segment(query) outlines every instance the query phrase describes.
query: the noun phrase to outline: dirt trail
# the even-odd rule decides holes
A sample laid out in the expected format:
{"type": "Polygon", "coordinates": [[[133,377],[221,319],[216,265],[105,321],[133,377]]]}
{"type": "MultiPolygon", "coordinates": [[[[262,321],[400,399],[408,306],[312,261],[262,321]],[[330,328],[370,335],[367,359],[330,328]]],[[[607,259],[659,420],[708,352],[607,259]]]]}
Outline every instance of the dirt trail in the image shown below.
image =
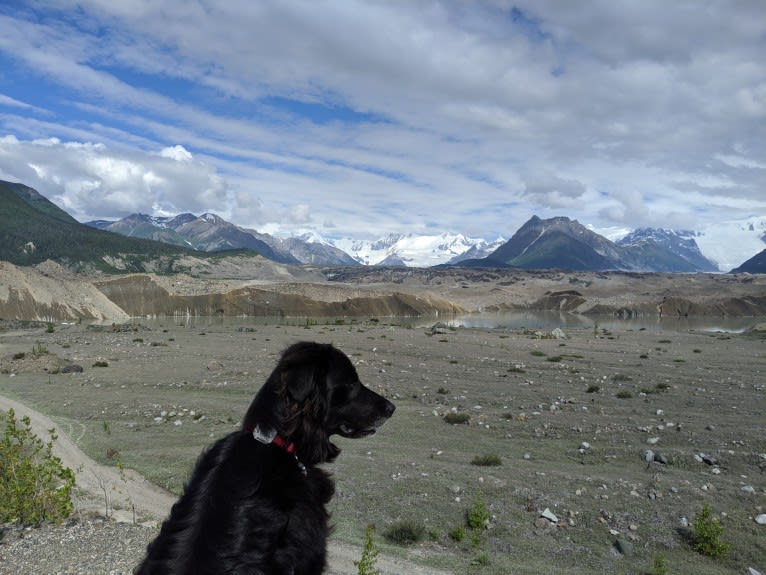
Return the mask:
{"type": "MultiPolygon", "coordinates": [[[[54,444],[54,454],[61,458],[64,465],[74,470],[76,474],[75,504],[79,512],[106,515],[116,521],[156,524],[167,516],[176,496],[156,486],[131,469],[124,469],[122,473],[115,467],[101,465],[86,455],[61,429],[53,420],[19,402],[0,395],[0,410],[6,412],[13,408],[17,419],[28,416],[33,433],[42,438],[48,438],[48,430],[55,429],[58,438],[54,444]]],[[[328,550],[330,563],[328,573],[335,575],[355,575],[358,571],[353,562],[361,557],[361,549],[336,542],[330,542],[328,550]]],[[[380,555],[376,564],[382,575],[408,574],[447,575],[445,572],[423,567],[399,558],[384,557],[380,555]]]]}

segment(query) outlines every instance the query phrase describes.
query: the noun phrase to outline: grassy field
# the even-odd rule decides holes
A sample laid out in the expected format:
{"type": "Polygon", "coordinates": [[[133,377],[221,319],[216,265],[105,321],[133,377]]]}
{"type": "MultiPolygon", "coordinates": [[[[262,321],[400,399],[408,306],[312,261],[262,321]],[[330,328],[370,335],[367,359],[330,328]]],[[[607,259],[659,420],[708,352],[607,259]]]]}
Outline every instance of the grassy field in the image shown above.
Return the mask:
{"type": "Polygon", "coordinates": [[[766,529],[752,519],[766,508],[766,340],[753,336],[671,331],[576,329],[561,339],[523,329],[458,329],[432,335],[428,329],[402,327],[388,320],[308,322],[240,327],[235,320],[185,322],[170,319],[136,331],[114,332],[72,326],[2,335],[0,390],[54,417],[93,459],[103,462],[118,460],[177,493],[201,448],[235,428],[283,348],[301,338],[334,343],[352,358],[364,382],[396,402],[397,412],[376,436],[360,440],[336,440],[344,451],[331,468],[338,488],[333,503],[336,538],[361,545],[367,524],[374,524],[377,546],[456,573],[657,573],[693,573],[697,574],[744,573],[748,567],[766,570],[766,529]],[[722,539],[732,546],[726,558],[710,558],[693,551],[688,541],[688,527],[707,502],[723,528],[722,539]],[[59,375],[40,371],[46,356],[82,364],[84,373],[59,375]],[[466,519],[485,502],[489,517],[487,528],[471,529],[466,519]],[[383,536],[394,528],[397,535],[413,532],[423,538],[407,546],[392,544],[383,536]],[[646,462],[643,457],[649,448],[668,463],[646,462]],[[559,519],[555,522],[539,517],[546,508],[559,519]],[[626,555],[617,550],[618,539],[630,544],[626,555]],[[447,423],[449,416],[466,423],[447,423]]]}

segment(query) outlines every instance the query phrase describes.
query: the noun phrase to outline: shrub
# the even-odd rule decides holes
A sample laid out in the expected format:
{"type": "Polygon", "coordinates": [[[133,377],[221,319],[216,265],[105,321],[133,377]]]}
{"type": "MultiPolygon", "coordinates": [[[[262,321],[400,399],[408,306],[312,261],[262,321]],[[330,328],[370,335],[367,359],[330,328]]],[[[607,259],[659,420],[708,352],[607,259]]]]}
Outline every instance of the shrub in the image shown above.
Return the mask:
{"type": "Polygon", "coordinates": [[[46,444],[32,432],[29,417],[22,417],[21,426],[15,416],[15,412],[12,408],[5,414],[0,411],[0,422],[4,422],[4,430],[0,442],[0,523],[15,523],[23,525],[38,525],[45,521],[61,522],[73,513],[71,491],[75,483],[75,476],[72,470],[63,466],[61,460],[52,454],[52,447],[57,437],[53,430],[49,430],[50,441],[46,444]]]}
{"type": "Polygon", "coordinates": [[[720,539],[723,532],[723,528],[718,520],[712,516],[712,511],[706,502],[701,511],[695,518],[692,525],[692,541],[693,547],[696,551],[714,558],[723,557],[728,553],[729,545],[720,539]]]}
{"type": "Polygon", "coordinates": [[[529,353],[532,355],[538,357],[543,357],[547,355],[545,352],[538,350],[534,350],[529,353]]]}
{"type": "Polygon", "coordinates": [[[630,391],[624,390],[620,390],[616,395],[617,398],[623,399],[627,399],[632,398],[632,394],[630,391]]]}
{"type": "Polygon", "coordinates": [[[481,466],[499,466],[503,464],[499,455],[493,454],[486,454],[481,456],[475,456],[471,462],[472,465],[481,466]]]}
{"type": "Polygon", "coordinates": [[[470,415],[465,413],[448,413],[443,418],[445,422],[453,425],[464,424],[468,424],[470,420],[470,415]]]}
{"type": "Polygon", "coordinates": [[[587,388],[586,393],[595,393],[599,392],[600,388],[600,386],[594,384],[592,385],[591,385],[587,388]]]}
{"type": "Polygon", "coordinates": [[[465,537],[465,529],[463,526],[459,526],[452,529],[449,533],[449,537],[454,541],[459,543],[463,541],[465,537]]]}
{"type": "Polygon", "coordinates": [[[401,545],[409,545],[421,541],[425,535],[425,527],[422,523],[415,521],[400,521],[387,529],[383,536],[390,542],[401,545]]]}
{"type": "Polygon", "coordinates": [[[547,358],[546,361],[553,362],[558,362],[562,361],[563,357],[561,356],[551,356],[547,358]]]}
{"type": "Polygon", "coordinates": [[[379,553],[378,549],[375,546],[372,538],[373,528],[370,524],[367,528],[364,547],[363,550],[362,555],[359,561],[353,561],[358,570],[358,575],[380,575],[380,573],[375,567],[379,553]]]}
{"type": "Polygon", "coordinates": [[[101,360],[97,360],[93,365],[93,367],[108,367],[108,362],[101,360]]]}
{"type": "Polygon", "coordinates": [[[468,511],[467,520],[468,525],[471,529],[478,530],[484,529],[488,527],[491,519],[491,514],[482,494],[479,492],[474,500],[472,508],[468,511]]]}
{"type": "Polygon", "coordinates": [[[24,359],[26,355],[25,352],[18,352],[13,355],[13,359],[15,360],[19,360],[24,359]]]}

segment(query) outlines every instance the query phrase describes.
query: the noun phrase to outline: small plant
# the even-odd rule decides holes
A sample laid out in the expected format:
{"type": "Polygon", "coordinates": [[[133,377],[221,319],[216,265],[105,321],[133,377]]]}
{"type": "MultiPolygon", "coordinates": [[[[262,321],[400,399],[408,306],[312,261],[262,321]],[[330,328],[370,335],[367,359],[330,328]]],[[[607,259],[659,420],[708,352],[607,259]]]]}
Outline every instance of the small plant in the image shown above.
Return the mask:
{"type": "Polygon", "coordinates": [[[425,527],[422,523],[415,521],[400,521],[387,529],[383,536],[390,542],[401,545],[409,545],[421,541],[425,535],[425,527]]]}
{"type": "Polygon", "coordinates": [[[478,493],[474,500],[472,508],[468,512],[467,519],[467,523],[470,528],[474,530],[482,530],[488,528],[491,519],[491,515],[488,507],[482,493],[478,493]]]}
{"type": "Polygon", "coordinates": [[[614,382],[627,382],[633,380],[631,379],[633,378],[628,375],[624,374],[615,374],[612,378],[614,382]]]}
{"type": "Polygon", "coordinates": [[[379,571],[375,569],[376,562],[379,552],[374,544],[372,536],[374,530],[371,524],[367,528],[364,547],[359,561],[353,561],[358,570],[358,575],[380,575],[379,571]]]}
{"type": "Polygon", "coordinates": [[[13,360],[19,360],[24,359],[26,355],[25,352],[18,352],[13,355],[13,360]]]}
{"type": "Polygon", "coordinates": [[[522,367],[518,366],[513,366],[506,370],[510,373],[525,373],[525,371],[522,367]]]}
{"type": "Polygon", "coordinates": [[[40,342],[36,342],[32,349],[32,353],[34,357],[37,357],[48,354],[48,349],[45,345],[40,342]]]}
{"type": "Polygon", "coordinates": [[[52,454],[53,444],[57,438],[54,430],[49,430],[50,440],[46,443],[32,432],[30,417],[22,417],[21,426],[15,416],[15,412],[12,408],[7,414],[0,412],[0,423],[4,423],[3,433],[0,437],[0,523],[14,523],[22,525],[38,525],[45,521],[60,522],[70,516],[74,509],[71,498],[71,491],[75,483],[75,476],[73,471],[62,464],[61,459],[52,454]]]}
{"type": "Polygon", "coordinates": [[[470,421],[470,415],[465,413],[448,413],[443,418],[445,422],[454,425],[465,424],[467,425],[470,421]]]}
{"type": "Polygon", "coordinates": [[[660,383],[656,384],[655,389],[659,392],[665,391],[669,389],[670,385],[666,383],[660,383]]]}
{"type": "Polygon", "coordinates": [[[465,538],[465,529],[463,526],[459,526],[452,529],[449,533],[449,537],[454,541],[458,543],[462,542],[465,538]]]}
{"type": "Polygon", "coordinates": [[[624,399],[629,399],[633,397],[632,393],[630,391],[624,390],[620,390],[616,395],[617,398],[624,399]]]}
{"type": "Polygon", "coordinates": [[[656,556],[653,562],[652,569],[652,575],[668,575],[667,561],[664,555],[660,555],[656,556]]]}
{"type": "Polygon", "coordinates": [[[598,393],[600,389],[600,386],[593,384],[587,388],[586,393],[598,393]]]}
{"type": "Polygon", "coordinates": [[[701,511],[695,518],[692,525],[692,544],[694,549],[699,552],[714,558],[718,558],[726,556],[729,550],[730,545],[720,540],[723,533],[723,528],[718,520],[712,516],[712,511],[706,502],[701,511]]]}
{"type": "Polygon", "coordinates": [[[449,394],[449,390],[443,387],[440,387],[437,391],[438,394],[445,395],[449,394]]]}
{"type": "Polygon", "coordinates": [[[547,355],[545,352],[538,350],[534,350],[530,352],[530,354],[536,357],[543,357],[547,355]]]}
{"type": "Polygon", "coordinates": [[[562,361],[563,357],[561,356],[551,356],[547,358],[546,361],[553,362],[558,362],[562,361]]]}
{"type": "Polygon", "coordinates": [[[53,323],[47,323],[46,332],[49,333],[54,333],[55,329],[55,327],[53,323]]]}
{"type": "Polygon", "coordinates": [[[108,365],[109,365],[107,361],[99,360],[93,364],[93,367],[108,367],[108,365]]]}
{"type": "Polygon", "coordinates": [[[472,465],[481,466],[498,466],[502,465],[502,461],[499,455],[493,454],[487,454],[480,456],[475,456],[471,462],[472,465]]]}

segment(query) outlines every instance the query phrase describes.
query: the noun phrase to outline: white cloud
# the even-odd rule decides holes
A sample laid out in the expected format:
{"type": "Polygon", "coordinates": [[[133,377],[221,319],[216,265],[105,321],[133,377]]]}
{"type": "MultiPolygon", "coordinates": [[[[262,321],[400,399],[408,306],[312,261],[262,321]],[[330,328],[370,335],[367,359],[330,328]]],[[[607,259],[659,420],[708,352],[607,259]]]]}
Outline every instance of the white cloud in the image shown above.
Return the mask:
{"type": "Polygon", "coordinates": [[[476,2],[249,2],[58,0],[17,12],[0,11],[0,56],[40,83],[50,98],[26,94],[0,75],[0,132],[18,140],[1,139],[0,172],[50,191],[77,214],[119,217],[125,211],[215,211],[243,225],[286,231],[300,227],[333,229],[333,233],[364,235],[435,228],[484,235],[510,234],[531,215],[567,215],[601,228],[680,224],[699,227],[764,211],[766,84],[766,7],[760,0],[710,1],[701,10],[696,0],[629,2],[594,0],[584,3],[491,0],[476,2]]]}

